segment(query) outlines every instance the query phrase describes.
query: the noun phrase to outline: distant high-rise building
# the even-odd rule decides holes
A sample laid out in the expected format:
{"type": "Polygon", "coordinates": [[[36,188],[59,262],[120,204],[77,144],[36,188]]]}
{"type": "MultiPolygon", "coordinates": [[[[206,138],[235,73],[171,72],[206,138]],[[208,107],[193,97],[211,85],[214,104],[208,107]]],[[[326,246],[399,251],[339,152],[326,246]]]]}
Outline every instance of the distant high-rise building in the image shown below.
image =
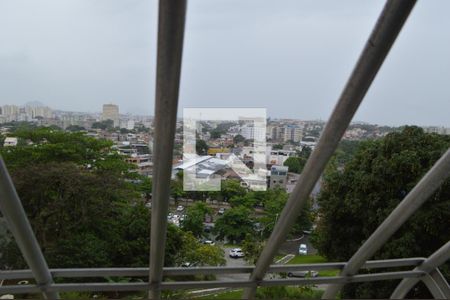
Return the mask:
{"type": "Polygon", "coordinates": [[[112,120],[114,123],[114,127],[118,127],[119,125],[119,108],[117,105],[111,104],[105,104],[103,105],[102,120],[112,120]]]}
{"type": "Polygon", "coordinates": [[[38,105],[33,103],[29,104],[27,104],[24,109],[24,113],[25,113],[27,119],[35,119],[39,117],[48,119],[53,117],[52,116],[52,110],[48,107],[42,105],[38,105]]]}
{"type": "Polygon", "coordinates": [[[7,122],[8,121],[17,121],[19,116],[20,110],[20,109],[18,106],[14,105],[4,105],[2,108],[2,115],[5,116],[7,122]]]}
{"type": "Polygon", "coordinates": [[[296,126],[284,126],[281,131],[282,133],[282,138],[283,142],[291,141],[296,142],[300,142],[302,138],[303,134],[303,130],[300,128],[296,126]]]}
{"type": "Polygon", "coordinates": [[[240,131],[242,136],[247,139],[262,140],[264,140],[266,137],[266,128],[262,128],[258,126],[250,125],[247,124],[247,125],[242,126],[240,131]]]}

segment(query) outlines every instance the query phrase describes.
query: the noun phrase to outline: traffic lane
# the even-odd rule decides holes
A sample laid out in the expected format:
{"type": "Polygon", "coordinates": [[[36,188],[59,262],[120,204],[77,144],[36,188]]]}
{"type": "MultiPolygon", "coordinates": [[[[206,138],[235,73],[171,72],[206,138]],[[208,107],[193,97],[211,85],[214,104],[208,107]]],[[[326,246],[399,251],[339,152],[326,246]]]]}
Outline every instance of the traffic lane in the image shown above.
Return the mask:
{"type": "MultiPolygon", "coordinates": [[[[226,261],[226,266],[233,267],[239,267],[246,266],[250,265],[243,259],[245,258],[233,258],[229,257],[229,253],[231,249],[236,248],[238,248],[238,246],[235,247],[231,246],[223,246],[222,248],[224,251],[224,257],[226,261]]],[[[240,273],[242,274],[222,274],[216,275],[217,280],[231,281],[238,280],[246,280],[249,278],[249,274],[244,274],[240,273]]]]}
{"type": "Polygon", "coordinates": [[[309,240],[309,236],[308,234],[304,234],[304,235],[296,239],[288,240],[283,243],[280,247],[280,252],[284,254],[291,254],[298,255],[298,252],[300,244],[306,244],[307,246],[308,251],[308,255],[313,255],[317,254],[317,250],[314,247],[309,240]]]}
{"type": "MultiPolygon", "coordinates": [[[[243,259],[245,258],[233,258],[229,257],[229,253],[231,249],[236,248],[238,248],[238,246],[232,247],[234,246],[223,246],[222,249],[224,249],[224,257],[226,261],[226,266],[234,267],[251,266],[243,259]]],[[[248,280],[250,275],[250,273],[246,273],[242,274],[243,273],[239,274],[224,274],[216,275],[217,280],[231,281],[236,280],[248,280]]],[[[267,273],[265,277],[265,279],[273,279],[280,278],[280,275],[276,273],[267,273]]]]}

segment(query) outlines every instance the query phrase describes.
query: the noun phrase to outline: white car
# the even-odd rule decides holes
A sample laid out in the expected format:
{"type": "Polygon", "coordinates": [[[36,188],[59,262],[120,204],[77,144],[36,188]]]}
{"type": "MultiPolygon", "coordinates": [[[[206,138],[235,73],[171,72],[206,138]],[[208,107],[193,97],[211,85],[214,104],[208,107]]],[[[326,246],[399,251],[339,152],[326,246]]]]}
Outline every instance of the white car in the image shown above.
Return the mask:
{"type": "Polygon", "coordinates": [[[307,246],[306,244],[300,244],[299,249],[299,254],[302,255],[307,255],[308,251],[307,246]]]}
{"type": "Polygon", "coordinates": [[[184,207],[181,205],[179,205],[176,210],[180,212],[184,210],[184,207]]]}
{"type": "Polygon", "coordinates": [[[229,255],[232,258],[240,258],[244,257],[244,253],[243,253],[241,248],[234,248],[230,250],[229,255]]]}
{"type": "Polygon", "coordinates": [[[211,240],[205,239],[201,241],[203,243],[201,244],[210,245],[215,245],[215,242],[211,240]]]}

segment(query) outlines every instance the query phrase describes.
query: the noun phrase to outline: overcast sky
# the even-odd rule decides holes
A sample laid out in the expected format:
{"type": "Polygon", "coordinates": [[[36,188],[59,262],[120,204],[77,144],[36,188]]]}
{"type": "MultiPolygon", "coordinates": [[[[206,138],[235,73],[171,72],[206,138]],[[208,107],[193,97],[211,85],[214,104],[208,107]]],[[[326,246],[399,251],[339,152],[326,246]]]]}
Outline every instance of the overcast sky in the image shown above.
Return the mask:
{"type": "MultiPolygon", "coordinates": [[[[339,0],[190,0],[188,6],[180,101],[180,107],[265,107],[270,117],[308,119],[327,119],[351,71],[385,1],[339,0]]],[[[39,101],[55,109],[79,111],[100,111],[103,103],[114,103],[119,105],[121,113],[153,114],[156,53],[157,0],[0,0],[0,104],[23,104],[30,101],[39,101]]],[[[418,2],[358,112],[355,119],[379,124],[396,125],[409,124],[450,126],[450,2],[446,0],[424,0],[418,2]]]]}

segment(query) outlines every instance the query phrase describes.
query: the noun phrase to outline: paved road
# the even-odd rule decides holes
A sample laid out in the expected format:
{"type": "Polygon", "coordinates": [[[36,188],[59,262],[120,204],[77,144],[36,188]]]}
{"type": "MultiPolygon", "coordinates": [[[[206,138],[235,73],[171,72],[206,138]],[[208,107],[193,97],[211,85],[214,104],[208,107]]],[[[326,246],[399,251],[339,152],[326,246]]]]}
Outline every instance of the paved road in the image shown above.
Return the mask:
{"type": "MultiPolygon", "coordinates": [[[[229,257],[229,250],[236,247],[226,246],[225,246],[221,248],[223,248],[225,253],[226,266],[233,266],[235,267],[246,266],[248,265],[244,259],[242,258],[237,258],[237,259],[229,257]]],[[[229,281],[238,280],[245,280],[249,278],[249,274],[222,274],[216,276],[218,281],[219,280],[229,281]]]]}
{"type": "MultiPolygon", "coordinates": [[[[225,253],[226,266],[233,266],[235,267],[246,266],[250,265],[242,258],[230,258],[228,254],[229,254],[230,249],[235,248],[230,246],[225,246],[227,247],[221,247],[224,249],[225,253]]],[[[217,275],[217,280],[231,281],[236,280],[245,280],[249,278],[249,274],[224,274],[220,275],[217,275]]],[[[271,279],[279,276],[272,274],[267,274],[267,278],[265,279],[271,279]]]]}
{"type": "Polygon", "coordinates": [[[300,243],[301,244],[306,244],[308,248],[308,254],[311,255],[317,254],[317,251],[309,241],[309,237],[306,233],[302,238],[298,238],[293,240],[284,242],[281,246],[279,252],[283,254],[291,254],[298,255],[298,251],[300,243]]]}

